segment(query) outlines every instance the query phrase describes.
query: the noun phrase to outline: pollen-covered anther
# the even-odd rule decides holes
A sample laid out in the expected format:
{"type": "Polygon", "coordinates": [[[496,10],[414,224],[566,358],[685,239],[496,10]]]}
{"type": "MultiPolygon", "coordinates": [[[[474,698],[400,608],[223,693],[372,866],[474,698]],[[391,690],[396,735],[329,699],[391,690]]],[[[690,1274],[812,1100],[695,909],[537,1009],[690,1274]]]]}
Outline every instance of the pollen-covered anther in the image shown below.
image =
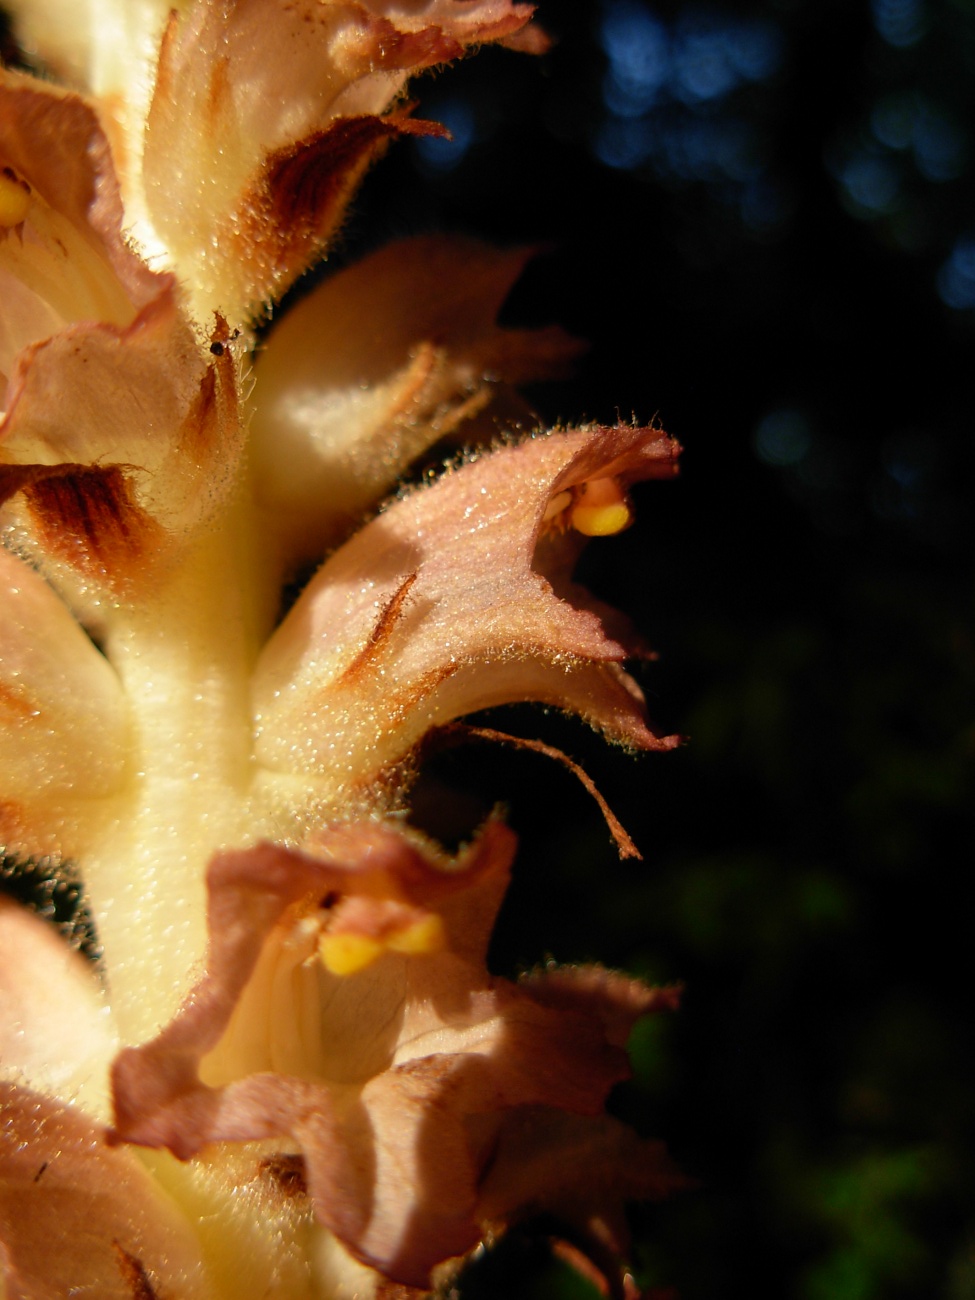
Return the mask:
{"type": "Polygon", "coordinates": [[[409,956],[425,956],[441,951],[445,945],[446,939],[442,918],[436,913],[424,913],[418,916],[412,912],[405,920],[392,926],[386,925],[377,933],[364,933],[358,930],[328,929],[320,935],[318,943],[319,956],[324,966],[334,975],[342,977],[354,974],[370,965],[387,951],[409,956]]]}
{"type": "Polygon", "coordinates": [[[442,918],[436,913],[430,913],[401,929],[392,933],[387,941],[387,946],[390,950],[407,955],[426,955],[441,951],[445,947],[446,938],[442,918]]]}
{"type": "Polygon", "coordinates": [[[18,177],[11,167],[3,166],[0,170],[0,228],[9,229],[22,224],[26,218],[31,204],[31,189],[26,181],[18,177]]]}
{"type": "Polygon", "coordinates": [[[354,933],[332,933],[326,932],[319,937],[319,955],[324,966],[333,974],[340,977],[351,975],[371,965],[383,952],[385,946],[382,941],[371,937],[354,933]]]}
{"type": "Polygon", "coordinates": [[[576,531],[586,536],[609,536],[621,532],[633,522],[634,513],[625,491],[614,477],[590,480],[573,489],[573,501],[568,511],[569,522],[576,531]]]}

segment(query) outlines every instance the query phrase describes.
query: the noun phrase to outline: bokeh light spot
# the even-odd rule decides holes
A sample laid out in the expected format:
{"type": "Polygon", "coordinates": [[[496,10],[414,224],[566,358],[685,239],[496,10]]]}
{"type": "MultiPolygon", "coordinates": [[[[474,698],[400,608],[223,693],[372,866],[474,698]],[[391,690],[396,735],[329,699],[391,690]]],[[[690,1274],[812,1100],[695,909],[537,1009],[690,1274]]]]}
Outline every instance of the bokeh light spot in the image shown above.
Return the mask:
{"type": "Polygon", "coordinates": [[[891,211],[898,197],[900,185],[897,170],[889,159],[862,150],[856,152],[839,167],[839,179],[847,197],[857,206],[871,215],[881,215],[891,211]]]}
{"type": "Polygon", "coordinates": [[[630,170],[643,164],[648,158],[652,150],[653,130],[644,120],[625,119],[621,120],[613,118],[603,123],[597,131],[593,145],[594,151],[601,162],[611,167],[622,170],[630,170]]]}
{"type": "Polygon", "coordinates": [[[975,237],[967,236],[957,241],[949,257],[938,272],[936,283],[939,296],[946,305],[958,310],[975,309],[975,237]]]}
{"type": "Polygon", "coordinates": [[[944,182],[954,179],[961,174],[965,161],[965,148],[963,136],[954,122],[944,112],[927,104],[920,114],[916,126],[913,139],[915,160],[919,171],[926,179],[936,182],[944,182]]]}
{"type": "MultiPolygon", "coordinates": [[[[759,180],[767,169],[764,136],[740,111],[732,95],[741,87],[768,79],[780,66],[784,42],[779,28],[773,23],[720,14],[702,5],[686,4],[675,19],[661,19],[639,0],[603,0],[599,39],[609,62],[601,85],[606,116],[592,135],[592,149],[602,163],[624,171],[646,167],[660,179],[715,186],[720,202],[737,204],[736,188],[759,180]]],[[[756,194],[749,203],[750,218],[742,218],[753,229],[767,229],[773,218],[757,216],[761,202],[756,194]]]]}
{"type": "Polygon", "coordinates": [[[641,115],[651,108],[670,75],[670,39],[663,24],[641,5],[628,0],[615,0],[605,8],[600,30],[600,40],[610,64],[604,84],[604,99],[611,112],[625,117],[641,115]]]}
{"type": "Polygon", "coordinates": [[[430,136],[418,137],[414,142],[414,147],[422,165],[430,171],[440,173],[452,170],[460,164],[476,139],[476,122],[471,106],[464,100],[453,98],[437,101],[430,109],[430,114],[433,119],[442,123],[451,133],[449,138],[430,136]]]}
{"type": "Polygon", "coordinates": [[[922,0],[872,0],[871,8],[875,27],[879,35],[889,44],[897,48],[905,48],[916,44],[924,34],[926,29],[926,20],[922,0]]]}
{"type": "Polygon", "coordinates": [[[777,467],[795,466],[806,457],[812,445],[812,432],[808,418],[803,412],[793,409],[778,409],[769,413],[760,421],[753,434],[753,446],[756,454],[763,463],[777,467]]]}

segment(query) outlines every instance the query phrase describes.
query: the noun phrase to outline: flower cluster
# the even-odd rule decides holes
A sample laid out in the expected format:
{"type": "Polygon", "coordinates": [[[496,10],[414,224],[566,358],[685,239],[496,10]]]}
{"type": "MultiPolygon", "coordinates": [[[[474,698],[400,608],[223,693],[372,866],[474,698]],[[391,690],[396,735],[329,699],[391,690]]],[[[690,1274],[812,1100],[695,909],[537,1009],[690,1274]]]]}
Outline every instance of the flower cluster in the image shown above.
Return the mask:
{"type": "Polygon", "coordinates": [[[544,1211],[607,1257],[623,1249],[623,1201],[662,1194],[676,1181],[662,1152],[604,1114],[607,1091],[628,1072],[624,1044],[636,1018],[673,1005],[676,997],[597,968],[545,970],[514,983],[489,975],[484,955],[514,854],[513,835],[494,819],[453,859],[405,821],[420,744],[468,713],[527,699],[569,709],[632,749],[668,747],[646,724],[641,694],[621,663],[643,649],[622,620],[570,580],[582,544],[631,522],[630,484],[674,474],[677,447],[660,429],[626,426],[547,431],[501,422],[518,405],[508,386],[561,370],[575,346],[561,331],[501,329],[495,317],[525,258],[459,240],[407,239],[324,281],[257,344],[256,327],[290,285],[325,253],[359,177],[393,138],[442,129],[413,117],[403,92],[410,76],[491,40],[530,52],[545,48],[528,6],[490,0],[15,0],[17,36],[58,82],[0,68],[0,884],[35,873],[78,882],[97,960],[20,899],[0,895],[0,1291],[10,1297],[339,1297],[419,1294],[488,1235],[544,1211]],[[405,470],[449,439],[466,449],[432,483],[396,493],[405,470]],[[320,563],[290,609],[281,593],[320,563]]]}

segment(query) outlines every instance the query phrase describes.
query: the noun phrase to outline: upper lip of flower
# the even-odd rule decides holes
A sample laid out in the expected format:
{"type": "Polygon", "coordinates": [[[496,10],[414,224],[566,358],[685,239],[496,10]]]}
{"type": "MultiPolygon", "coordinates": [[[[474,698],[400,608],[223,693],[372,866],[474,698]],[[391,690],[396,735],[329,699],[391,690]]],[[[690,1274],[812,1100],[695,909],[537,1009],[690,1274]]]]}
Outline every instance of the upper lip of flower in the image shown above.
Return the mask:
{"type": "Polygon", "coordinates": [[[644,748],[659,743],[643,723],[638,694],[615,666],[634,648],[608,636],[582,596],[577,607],[558,597],[532,563],[545,502],[567,485],[607,472],[625,477],[672,471],[675,446],[660,431],[596,427],[499,449],[396,503],[367,525],[323,566],[272,638],[256,664],[253,689],[257,759],[271,769],[312,770],[336,763],[356,782],[368,774],[354,767],[356,752],[383,766],[406,753],[429,728],[473,710],[517,699],[537,699],[574,708],[615,737],[644,748]]]}

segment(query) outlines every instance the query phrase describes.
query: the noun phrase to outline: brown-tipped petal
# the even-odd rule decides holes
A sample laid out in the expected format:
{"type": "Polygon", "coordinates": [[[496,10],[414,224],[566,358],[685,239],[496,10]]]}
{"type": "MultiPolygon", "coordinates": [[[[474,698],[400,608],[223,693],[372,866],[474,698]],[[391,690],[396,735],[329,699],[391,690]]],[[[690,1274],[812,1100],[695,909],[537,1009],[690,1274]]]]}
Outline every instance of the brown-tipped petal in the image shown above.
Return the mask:
{"type": "Polygon", "coordinates": [[[234,322],[280,294],[317,254],[337,224],[355,182],[385,137],[407,127],[386,117],[413,72],[454,59],[470,44],[512,36],[530,19],[531,8],[501,0],[423,0],[418,4],[362,4],[347,0],[238,0],[233,5],[195,5],[172,18],[163,43],[147,130],[144,169],[149,209],[156,229],[194,289],[197,302],[221,308],[234,322]],[[261,225],[267,213],[280,217],[282,207],[290,210],[295,229],[291,236],[276,223],[261,225]]]}
{"type": "Polygon", "coordinates": [[[114,670],[78,626],[66,606],[39,575],[21,560],[0,548],[0,778],[4,794],[50,805],[52,825],[57,825],[57,797],[88,798],[109,794],[121,784],[127,760],[129,739],[125,698],[114,670]]]}
{"type": "Polygon", "coordinates": [[[210,1142],[278,1138],[285,1150],[300,1147],[317,1216],[357,1257],[407,1285],[423,1285],[434,1265],[474,1245],[483,1230],[476,1208],[480,1180],[509,1115],[531,1106],[597,1116],[610,1087],[629,1072],[625,1055],[608,1035],[603,995],[549,1006],[522,988],[490,977],[483,963],[483,940],[471,945],[468,928],[488,929],[507,876],[513,837],[493,822],[454,866],[385,825],[366,823],[325,830],[316,839],[314,856],[268,847],[216,857],[210,871],[210,942],[205,973],[174,1020],[155,1041],[120,1053],[113,1070],[117,1139],[168,1148],[186,1159],[210,1142]],[[315,963],[316,933],[346,901],[385,912],[390,904],[426,907],[442,916],[445,942],[435,950],[412,956],[391,950],[361,971],[338,978],[315,963]]]}
{"type": "Polygon", "coordinates": [[[0,1277],[11,1300],[42,1300],[85,1294],[108,1300],[178,1296],[182,1300],[208,1300],[211,1295],[195,1233],[132,1153],[106,1147],[103,1128],[80,1112],[20,1086],[0,1082],[0,1277]]]}
{"type": "Polygon", "coordinates": [[[641,693],[619,666],[633,646],[607,635],[596,612],[559,598],[533,562],[548,503],[593,477],[612,476],[625,485],[636,479],[673,474],[677,446],[661,431],[622,426],[555,433],[483,455],[395,503],[358,533],[324,565],[265,649],[254,676],[257,759],[279,772],[319,772],[329,781],[362,782],[405,756],[430,728],[477,709],[518,700],[536,700],[576,711],[614,737],[637,747],[671,746],[674,739],[658,740],[645,725],[641,693]]]}
{"type": "Polygon", "coordinates": [[[389,492],[408,464],[440,438],[459,429],[490,400],[498,380],[511,384],[557,375],[580,346],[558,329],[530,331],[501,329],[494,321],[530,253],[526,250],[500,251],[466,238],[419,237],[392,244],[327,281],[290,311],[271,335],[255,369],[261,400],[251,421],[256,490],[297,556],[319,556],[389,492]]]}

